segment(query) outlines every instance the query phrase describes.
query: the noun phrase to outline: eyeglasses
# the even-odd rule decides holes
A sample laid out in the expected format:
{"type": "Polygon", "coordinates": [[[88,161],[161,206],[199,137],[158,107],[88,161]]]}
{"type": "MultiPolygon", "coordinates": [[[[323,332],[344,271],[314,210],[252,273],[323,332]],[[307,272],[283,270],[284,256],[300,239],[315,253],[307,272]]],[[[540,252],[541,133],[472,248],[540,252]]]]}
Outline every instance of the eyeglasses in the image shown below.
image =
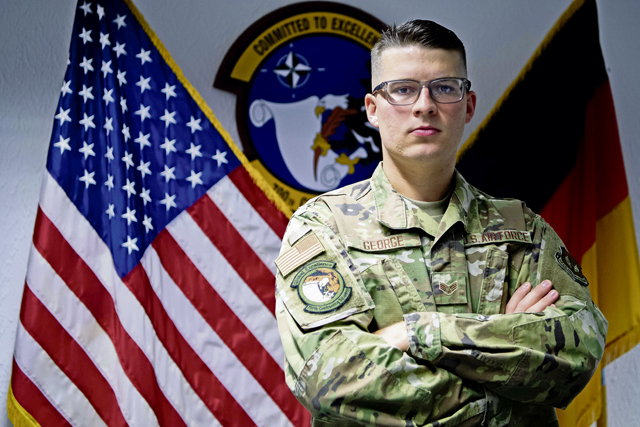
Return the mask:
{"type": "Polygon", "coordinates": [[[386,100],[393,105],[407,105],[414,104],[418,99],[420,95],[422,87],[427,87],[431,98],[436,102],[445,104],[459,102],[470,89],[472,83],[465,78],[441,78],[428,81],[402,80],[396,80],[384,82],[375,87],[372,93],[375,96],[377,92],[383,90],[386,100]]]}

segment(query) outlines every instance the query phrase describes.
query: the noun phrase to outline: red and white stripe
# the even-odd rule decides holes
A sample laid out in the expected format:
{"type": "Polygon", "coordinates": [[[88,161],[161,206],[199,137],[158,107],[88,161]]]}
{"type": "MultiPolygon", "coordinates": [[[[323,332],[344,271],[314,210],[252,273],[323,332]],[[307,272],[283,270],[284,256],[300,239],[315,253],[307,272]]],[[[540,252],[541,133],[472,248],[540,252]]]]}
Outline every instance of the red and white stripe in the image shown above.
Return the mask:
{"type": "Polygon", "coordinates": [[[137,266],[123,280],[116,274],[108,248],[53,178],[46,173],[35,230],[16,345],[12,391],[18,401],[37,420],[55,421],[55,425],[217,426],[291,426],[308,424],[308,414],[297,402],[284,383],[283,356],[274,315],[274,265],[287,219],[270,203],[241,166],[217,184],[158,235],[137,266]]]}

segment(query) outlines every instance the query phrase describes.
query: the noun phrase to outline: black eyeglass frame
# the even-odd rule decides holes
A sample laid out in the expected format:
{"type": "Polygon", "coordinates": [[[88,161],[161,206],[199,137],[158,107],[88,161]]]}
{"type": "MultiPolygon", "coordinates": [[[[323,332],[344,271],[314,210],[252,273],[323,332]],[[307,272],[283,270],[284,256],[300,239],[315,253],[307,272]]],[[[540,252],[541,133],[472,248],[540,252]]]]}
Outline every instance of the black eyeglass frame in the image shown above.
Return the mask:
{"type": "Polygon", "coordinates": [[[373,89],[372,94],[374,96],[383,89],[385,98],[391,105],[399,105],[401,106],[414,104],[419,98],[422,87],[429,87],[429,95],[433,101],[444,104],[448,104],[460,102],[464,97],[464,95],[470,91],[471,83],[468,79],[457,77],[445,77],[426,81],[420,81],[409,79],[401,79],[382,82],[373,89]],[[433,82],[441,81],[444,80],[457,80],[462,81],[463,87],[463,91],[461,97],[456,101],[444,102],[436,100],[432,95],[431,86],[433,82]],[[395,103],[390,100],[388,96],[388,92],[386,90],[386,86],[391,83],[395,83],[397,82],[412,82],[420,84],[420,89],[414,101],[409,103],[395,103]]]}

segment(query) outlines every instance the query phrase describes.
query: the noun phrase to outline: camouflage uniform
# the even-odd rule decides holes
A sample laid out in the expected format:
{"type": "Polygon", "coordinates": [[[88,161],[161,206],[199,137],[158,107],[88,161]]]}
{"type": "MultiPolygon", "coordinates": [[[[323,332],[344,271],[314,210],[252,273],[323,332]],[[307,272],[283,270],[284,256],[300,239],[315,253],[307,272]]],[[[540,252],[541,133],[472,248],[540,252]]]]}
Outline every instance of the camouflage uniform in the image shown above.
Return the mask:
{"type": "Polygon", "coordinates": [[[566,407],[588,382],[602,356],[608,323],[591,299],[586,280],[552,228],[541,217],[531,212],[520,200],[492,198],[469,185],[457,171],[454,177],[455,187],[445,213],[439,224],[393,189],[380,165],[371,179],[325,194],[310,201],[294,214],[287,229],[277,267],[276,313],[286,357],[286,380],[293,393],[312,414],[314,426],[346,426],[365,425],[408,426],[415,425],[454,426],[535,426],[558,425],[553,407],[566,407]],[[560,294],[558,301],[542,313],[503,314],[509,297],[524,282],[538,283],[549,278],[560,294]],[[405,320],[411,348],[405,353],[371,332],[405,320]]]}

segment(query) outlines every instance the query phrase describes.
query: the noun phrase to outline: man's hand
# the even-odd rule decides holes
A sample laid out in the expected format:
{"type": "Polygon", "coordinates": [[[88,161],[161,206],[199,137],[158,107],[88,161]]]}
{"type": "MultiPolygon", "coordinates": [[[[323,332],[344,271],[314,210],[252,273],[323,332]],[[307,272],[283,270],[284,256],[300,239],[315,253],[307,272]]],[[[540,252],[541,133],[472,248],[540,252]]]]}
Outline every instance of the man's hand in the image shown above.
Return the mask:
{"type": "Polygon", "coordinates": [[[373,333],[384,339],[389,344],[396,347],[405,352],[409,349],[409,344],[406,326],[406,322],[402,321],[379,330],[373,333]]]}
{"type": "Polygon", "coordinates": [[[528,281],[522,285],[516,290],[506,306],[505,314],[528,312],[541,312],[546,308],[552,305],[558,298],[558,292],[552,289],[552,284],[549,280],[545,280],[538,286],[533,289],[528,281]]]}

